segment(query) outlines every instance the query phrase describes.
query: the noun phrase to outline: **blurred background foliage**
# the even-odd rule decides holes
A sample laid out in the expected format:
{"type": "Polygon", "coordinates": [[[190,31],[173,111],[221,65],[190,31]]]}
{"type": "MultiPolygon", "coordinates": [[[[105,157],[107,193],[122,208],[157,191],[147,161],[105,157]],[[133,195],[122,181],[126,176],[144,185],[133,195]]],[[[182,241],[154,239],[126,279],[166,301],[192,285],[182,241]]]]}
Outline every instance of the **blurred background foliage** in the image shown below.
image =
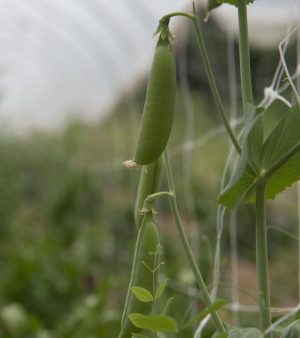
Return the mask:
{"type": "MultiPolygon", "coordinates": [[[[132,157],[146,88],[146,81],[131,97],[125,96],[117,103],[113,112],[101,123],[91,125],[73,120],[64,130],[46,133],[35,132],[30,135],[17,137],[7,136],[4,132],[0,138],[0,217],[1,223],[0,248],[0,337],[9,338],[111,338],[117,336],[123,304],[129,279],[136,232],[133,221],[133,208],[140,169],[129,171],[121,167],[122,161],[132,157]]],[[[208,285],[211,281],[216,229],[217,198],[222,171],[228,151],[228,140],[224,132],[219,132],[202,146],[192,149],[190,168],[187,177],[186,161],[188,152],[182,147],[186,139],[185,129],[188,119],[185,86],[188,82],[189,103],[194,115],[192,141],[197,140],[221,123],[211,97],[192,34],[187,35],[186,48],[177,48],[178,67],[184,74],[179,71],[176,116],[169,147],[178,196],[180,210],[208,285]]],[[[178,240],[166,201],[161,200],[158,206],[158,219],[166,263],[162,271],[170,280],[166,295],[176,297],[171,310],[179,324],[204,306],[195,295],[194,281],[178,240]]],[[[274,306],[294,306],[298,297],[296,278],[288,278],[297,274],[297,241],[275,230],[270,230],[271,283],[274,306]]],[[[240,267],[240,303],[252,305],[256,302],[254,251],[255,232],[252,206],[241,206],[238,211],[238,243],[240,267]]],[[[228,81],[227,40],[212,21],[205,26],[205,34],[212,62],[223,98],[230,97],[228,81]]],[[[284,192],[277,201],[269,204],[269,224],[296,234],[297,216],[295,189],[291,188],[284,192]]],[[[252,54],[253,84],[257,103],[262,97],[263,89],[270,81],[278,60],[277,51],[260,52],[254,50],[252,54]]],[[[219,296],[230,297],[231,289],[228,229],[225,225],[222,247],[222,282],[219,296]]],[[[247,313],[240,316],[243,324],[250,325],[257,319],[255,315],[247,313]]],[[[275,120],[282,106],[279,102],[271,106],[275,120]]],[[[223,316],[231,322],[231,312],[224,310],[223,316]]],[[[192,331],[182,332],[182,337],[191,337],[192,331]]],[[[288,60],[292,66],[294,62],[292,52],[288,60]]],[[[207,334],[209,338],[212,328],[208,327],[207,334]]],[[[235,46],[235,56],[237,61],[237,46],[235,46]]],[[[164,177],[161,186],[166,186],[164,177]]],[[[228,109],[231,102],[225,102],[228,109]]]]}

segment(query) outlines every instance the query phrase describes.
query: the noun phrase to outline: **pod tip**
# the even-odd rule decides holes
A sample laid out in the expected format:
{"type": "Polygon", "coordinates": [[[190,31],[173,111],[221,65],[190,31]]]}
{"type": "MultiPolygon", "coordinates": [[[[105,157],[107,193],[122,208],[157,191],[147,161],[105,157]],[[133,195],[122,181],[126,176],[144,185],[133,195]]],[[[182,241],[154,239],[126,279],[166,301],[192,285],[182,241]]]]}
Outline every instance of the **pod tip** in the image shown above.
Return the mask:
{"type": "Polygon", "coordinates": [[[123,161],[122,165],[125,166],[125,167],[130,169],[137,168],[138,165],[135,161],[131,160],[125,160],[127,161],[123,161]]]}

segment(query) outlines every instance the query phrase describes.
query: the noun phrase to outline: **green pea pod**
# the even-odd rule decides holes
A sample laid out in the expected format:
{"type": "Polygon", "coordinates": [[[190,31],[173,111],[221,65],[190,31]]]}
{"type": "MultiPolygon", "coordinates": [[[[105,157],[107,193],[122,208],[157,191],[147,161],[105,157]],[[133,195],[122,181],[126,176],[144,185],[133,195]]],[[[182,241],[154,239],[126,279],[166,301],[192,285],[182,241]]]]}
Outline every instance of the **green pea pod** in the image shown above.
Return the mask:
{"type": "Polygon", "coordinates": [[[167,144],[170,134],[174,115],[176,88],[176,66],[174,57],[168,36],[164,39],[160,37],[156,47],[149,80],[147,90],[145,102],[138,139],[134,161],[138,164],[148,164],[157,160],[164,150],[167,144]]]}
{"type": "Polygon", "coordinates": [[[154,193],[158,190],[160,182],[162,167],[162,160],[160,157],[158,160],[142,168],[139,183],[136,201],[135,203],[134,214],[135,223],[138,229],[140,227],[143,219],[143,215],[139,212],[142,210],[145,198],[149,195],[154,193]]]}
{"type": "MultiPolygon", "coordinates": [[[[153,268],[154,264],[155,256],[148,253],[152,252],[156,252],[159,241],[159,236],[156,224],[154,221],[152,212],[147,212],[144,216],[143,221],[138,234],[136,244],[130,281],[121,323],[121,330],[118,338],[131,338],[133,333],[139,333],[141,330],[134,326],[130,321],[128,317],[129,313],[135,313],[150,314],[153,306],[152,302],[144,303],[135,298],[135,297],[131,291],[131,287],[138,286],[152,291],[153,287],[153,274],[145,265],[153,268]]],[[[154,275],[156,279],[158,275],[154,275]]]]}

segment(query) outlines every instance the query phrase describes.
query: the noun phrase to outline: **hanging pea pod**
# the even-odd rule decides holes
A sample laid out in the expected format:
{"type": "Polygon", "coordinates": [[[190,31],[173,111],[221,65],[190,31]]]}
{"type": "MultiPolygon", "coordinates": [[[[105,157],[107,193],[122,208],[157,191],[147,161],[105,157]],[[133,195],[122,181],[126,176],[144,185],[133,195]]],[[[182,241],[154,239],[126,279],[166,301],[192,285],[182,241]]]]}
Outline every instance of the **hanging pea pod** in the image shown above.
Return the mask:
{"type": "Polygon", "coordinates": [[[147,196],[154,193],[158,190],[160,182],[162,167],[162,160],[160,157],[158,160],[142,168],[139,183],[136,201],[134,211],[134,217],[136,226],[138,229],[141,225],[143,218],[141,211],[143,207],[144,201],[147,196]]]}
{"type": "Polygon", "coordinates": [[[153,278],[157,279],[157,274],[153,274],[147,267],[153,267],[155,263],[155,255],[152,254],[156,252],[159,245],[159,236],[156,224],[154,220],[152,211],[150,211],[145,213],[143,219],[141,227],[140,227],[136,244],[131,275],[131,279],[129,284],[121,325],[121,330],[118,338],[131,338],[133,333],[138,333],[142,330],[133,325],[127,316],[131,313],[137,313],[150,314],[152,307],[152,302],[141,302],[134,296],[131,290],[133,286],[141,287],[147,290],[151,290],[156,287],[157,280],[153,280],[153,278]]]}
{"type": "Polygon", "coordinates": [[[142,118],[134,161],[138,164],[148,164],[156,160],[163,152],[167,144],[170,134],[173,120],[175,104],[176,84],[176,66],[174,57],[168,36],[164,38],[160,37],[156,47],[149,81],[147,90],[145,103],[142,118]]]}

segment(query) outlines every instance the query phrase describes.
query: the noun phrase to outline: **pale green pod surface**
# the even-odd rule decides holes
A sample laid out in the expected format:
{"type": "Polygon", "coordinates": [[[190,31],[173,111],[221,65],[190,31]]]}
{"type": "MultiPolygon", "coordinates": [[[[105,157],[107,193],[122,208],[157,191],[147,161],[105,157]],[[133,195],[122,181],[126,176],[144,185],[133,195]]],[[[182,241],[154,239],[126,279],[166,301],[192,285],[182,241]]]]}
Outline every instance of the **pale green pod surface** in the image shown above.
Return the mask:
{"type": "Polygon", "coordinates": [[[300,320],[297,320],[289,325],[283,332],[281,336],[281,338],[300,338],[300,320]]]}
{"type": "Polygon", "coordinates": [[[135,223],[138,229],[140,227],[143,219],[143,215],[139,212],[142,210],[145,198],[149,195],[154,193],[158,191],[160,182],[162,167],[162,160],[160,157],[158,160],[144,167],[142,167],[141,172],[138,189],[137,196],[135,203],[134,212],[134,217],[135,223]]]}
{"type": "Polygon", "coordinates": [[[129,313],[135,313],[150,314],[152,309],[152,302],[145,303],[137,300],[130,290],[132,286],[140,286],[152,292],[153,286],[153,273],[145,266],[144,262],[153,269],[154,263],[155,255],[149,255],[149,252],[156,252],[159,241],[159,236],[156,224],[153,218],[152,212],[148,212],[144,216],[137,238],[130,281],[122,318],[121,329],[119,336],[119,338],[130,338],[132,337],[131,333],[138,333],[142,331],[135,327],[130,321],[128,317],[129,313]]]}
{"type": "Polygon", "coordinates": [[[154,55],[146,96],[137,145],[134,161],[139,164],[148,164],[154,162],[163,152],[167,144],[170,135],[173,119],[175,106],[176,84],[176,64],[168,37],[164,39],[160,38],[157,44],[154,55]]]}

